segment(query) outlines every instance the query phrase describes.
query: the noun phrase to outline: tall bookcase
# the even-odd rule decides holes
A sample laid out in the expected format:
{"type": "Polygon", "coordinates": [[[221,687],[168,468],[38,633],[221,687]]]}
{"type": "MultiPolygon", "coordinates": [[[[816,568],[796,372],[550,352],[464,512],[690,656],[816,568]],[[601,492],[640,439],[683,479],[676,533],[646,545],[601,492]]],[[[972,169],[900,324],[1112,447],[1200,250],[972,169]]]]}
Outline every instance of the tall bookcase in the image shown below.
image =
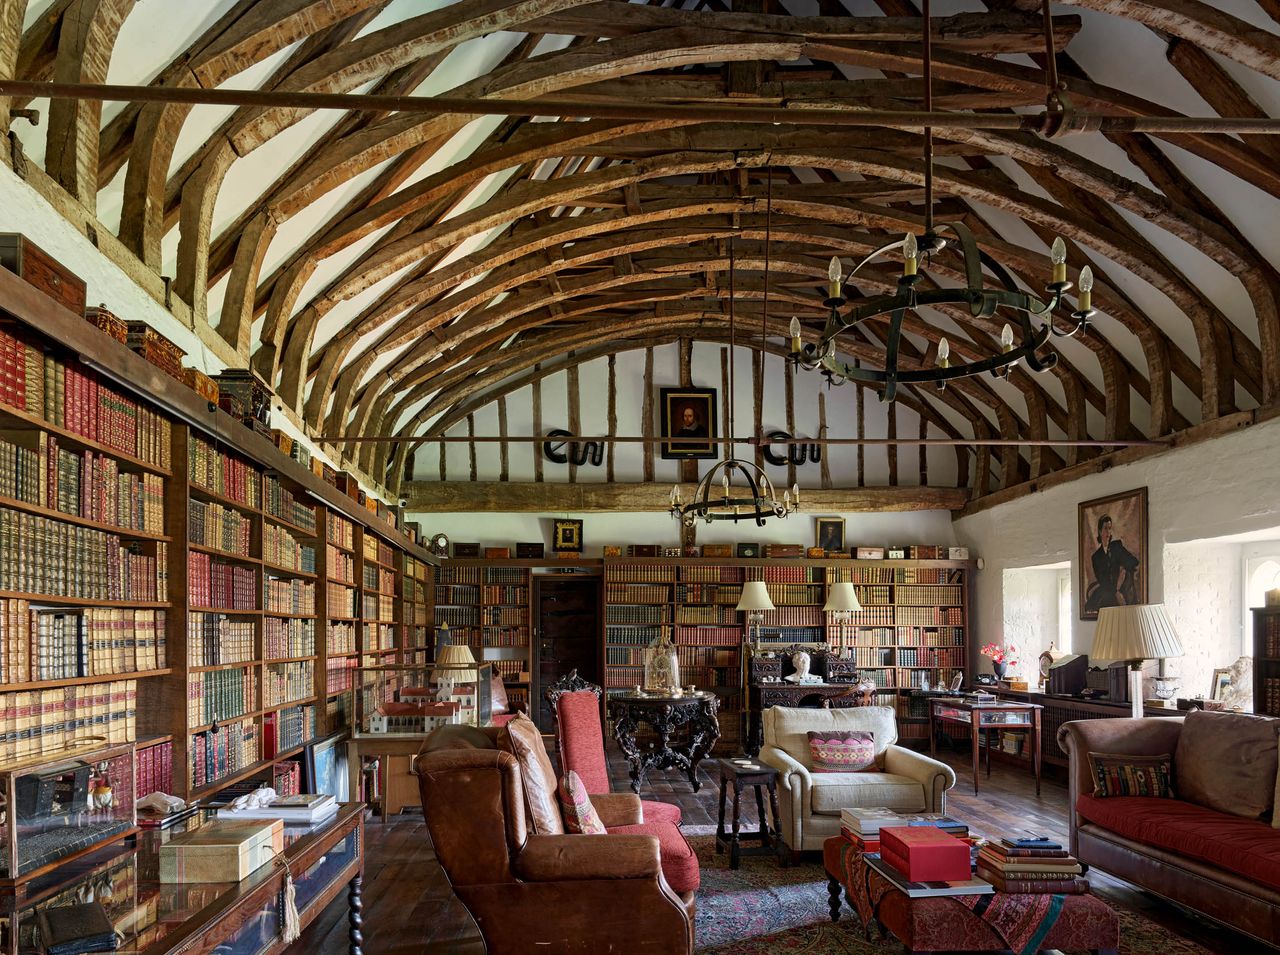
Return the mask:
{"type": "Polygon", "coordinates": [[[1280,717],[1280,607],[1253,608],[1254,660],[1254,713],[1280,717]]]}
{"type": "Polygon", "coordinates": [[[510,706],[528,704],[532,666],[531,646],[532,586],[532,568],[520,564],[455,558],[439,568],[435,592],[435,626],[448,623],[452,642],[456,644],[467,643],[478,661],[491,662],[503,679],[510,706]]]}
{"type": "Polygon", "coordinates": [[[421,611],[401,617],[400,576],[412,556],[415,578],[427,581],[433,559],[382,518],[84,321],[0,269],[0,722],[0,761],[58,753],[85,735],[138,744],[138,795],[161,789],[189,799],[252,776],[270,782],[310,741],[345,725],[340,670],[356,666],[364,621],[388,629],[378,653],[392,660],[424,636],[421,611]],[[351,558],[343,587],[362,594],[365,564],[372,568],[368,601],[331,592],[330,577],[341,577],[339,553],[351,558]],[[345,550],[327,547],[331,531],[345,542],[345,550]]]}
{"type": "Polygon", "coordinates": [[[402,555],[403,564],[401,588],[402,609],[400,617],[403,629],[402,645],[404,649],[403,662],[410,664],[423,663],[430,659],[432,648],[432,566],[407,553],[402,555]]]}

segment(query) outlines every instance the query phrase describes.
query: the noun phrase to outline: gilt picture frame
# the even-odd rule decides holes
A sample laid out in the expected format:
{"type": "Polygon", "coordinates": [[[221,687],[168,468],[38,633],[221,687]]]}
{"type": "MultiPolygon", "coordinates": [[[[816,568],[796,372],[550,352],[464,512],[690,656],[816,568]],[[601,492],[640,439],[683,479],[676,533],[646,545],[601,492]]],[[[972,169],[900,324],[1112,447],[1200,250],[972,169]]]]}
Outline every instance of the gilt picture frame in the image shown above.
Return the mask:
{"type": "Polygon", "coordinates": [[[660,438],[682,438],[680,443],[661,443],[660,448],[661,458],[669,460],[688,460],[713,459],[717,457],[717,393],[715,389],[697,388],[661,388],[660,438]]]}
{"type": "Polygon", "coordinates": [[[1142,604],[1147,602],[1148,586],[1148,490],[1144,487],[1080,503],[1078,507],[1079,589],[1079,616],[1081,620],[1096,620],[1100,609],[1113,606],[1142,604]]]}

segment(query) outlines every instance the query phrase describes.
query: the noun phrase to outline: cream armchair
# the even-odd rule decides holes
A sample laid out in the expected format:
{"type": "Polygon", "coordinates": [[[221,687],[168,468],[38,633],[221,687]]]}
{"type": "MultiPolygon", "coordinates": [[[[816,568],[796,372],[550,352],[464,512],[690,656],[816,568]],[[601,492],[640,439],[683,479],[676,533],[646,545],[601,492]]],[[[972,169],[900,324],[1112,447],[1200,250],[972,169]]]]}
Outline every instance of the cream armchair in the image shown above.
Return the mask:
{"type": "Polygon", "coordinates": [[[780,771],[778,790],[782,835],[795,856],[799,851],[821,849],[825,839],[840,832],[842,808],[885,807],[906,812],[944,812],[946,791],[956,784],[955,773],[948,765],[898,745],[895,711],[887,707],[864,707],[837,709],[771,707],[763,712],[764,745],[759,759],[780,771]],[[867,730],[874,735],[878,771],[847,773],[813,773],[807,732],[867,730]]]}

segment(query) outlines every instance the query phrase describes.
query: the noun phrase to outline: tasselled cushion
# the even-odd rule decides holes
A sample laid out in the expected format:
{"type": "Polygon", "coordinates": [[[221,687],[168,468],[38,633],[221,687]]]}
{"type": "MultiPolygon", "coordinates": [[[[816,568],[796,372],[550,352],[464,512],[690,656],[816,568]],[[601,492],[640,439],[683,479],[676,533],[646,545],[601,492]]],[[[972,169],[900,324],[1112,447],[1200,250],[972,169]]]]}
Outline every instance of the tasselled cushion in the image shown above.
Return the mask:
{"type": "Polygon", "coordinates": [[[606,829],[590,799],[590,795],[576,772],[570,770],[560,779],[557,789],[557,794],[566,831],[571,834],[606,834],[606,829]]]}
{"type": "Polygon", "coordinates": [[[876,769],[876,754],[874,733],[864,730],[822,730],[807,732],[812,771],[816,773],[858,772],[876,769]]]}
{"type": "Polygon", "coordinates": [[[1095,785],[1093,796],[1100,798],[1129,796],[1138,797],[1176,798],[1173,782],[1172,755],[1142,756],[1119,754],[1095,753],[1089,752],[1088,756],[1091,772],[1095,785]]]}

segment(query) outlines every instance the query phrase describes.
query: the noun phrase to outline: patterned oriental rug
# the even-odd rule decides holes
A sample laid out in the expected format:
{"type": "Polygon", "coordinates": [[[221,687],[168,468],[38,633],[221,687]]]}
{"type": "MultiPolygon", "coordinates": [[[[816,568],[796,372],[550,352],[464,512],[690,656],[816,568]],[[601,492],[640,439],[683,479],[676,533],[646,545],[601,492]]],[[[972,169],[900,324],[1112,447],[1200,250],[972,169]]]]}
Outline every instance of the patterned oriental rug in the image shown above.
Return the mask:
{"type": "MultiPolygon", "coordinates": [[[[783,870],[771,856],[744,857],[738,870],[729,870],[727,854],[714,854],[714,836],[690,835],[689,840],[700,861],[702,884],[697,896],[696,951],[702,955],[773,955],[778,952],[799,955],[897,955],[904,950],[894,938],[868,941],[853,911],[845,904],[839,922],[831,923],[827,902],[827,880],[820,864],[807,861],[783,870]]],[[[1209,950],[1182,939],[1140,915],[1120,909],[1122,955],[1210,955],[1209,950]]]]}

